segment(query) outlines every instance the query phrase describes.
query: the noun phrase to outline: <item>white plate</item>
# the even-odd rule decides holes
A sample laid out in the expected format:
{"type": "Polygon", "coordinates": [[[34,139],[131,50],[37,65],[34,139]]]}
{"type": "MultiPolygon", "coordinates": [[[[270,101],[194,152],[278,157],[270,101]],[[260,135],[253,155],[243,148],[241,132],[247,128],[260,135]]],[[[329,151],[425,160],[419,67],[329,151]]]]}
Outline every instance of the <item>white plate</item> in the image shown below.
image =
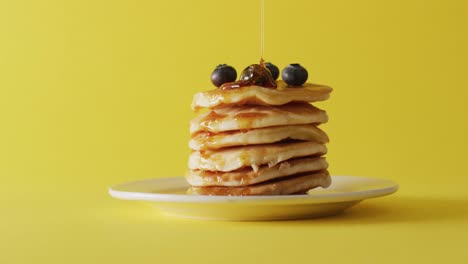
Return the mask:
{"type": "Polygon", "coordinates": [[[112,197],[120,199],[145,201],[152,203],[165,214],[182,217],[212,220],[281,220],[319,217],[337,214],[365,199],[388,195],[397,191],[398,185],[391,181],[383,179],[349,176],[332,176],[332,185],[326,189],[319,188],[311,190],[307,194],[301,195],[266,196],[214,196],[188,195],[184,193],[189,186],[183,177],[152,179],[126,183],[110,187],[109,192],[112,197]]]}

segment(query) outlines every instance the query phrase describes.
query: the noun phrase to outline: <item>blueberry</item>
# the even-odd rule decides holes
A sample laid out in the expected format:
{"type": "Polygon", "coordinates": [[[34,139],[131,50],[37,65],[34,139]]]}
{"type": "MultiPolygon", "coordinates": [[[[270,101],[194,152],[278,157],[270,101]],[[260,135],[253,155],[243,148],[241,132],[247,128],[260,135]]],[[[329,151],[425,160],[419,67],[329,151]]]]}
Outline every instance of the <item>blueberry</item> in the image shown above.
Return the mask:
{"type": "Polygon", "coordinates": [[[279,76],[279,71],[278,67],[270,62],[266,62],[268,63],[265,63],[265,66],[270,72],[271,73],[274,80],[278,80],[277,79],[279,76]]]}
{"type": "Polygon", "coordinates": [[[299,64],[295,63],[297,64],[290,64],[285,68],[283,69],[282,74],[282,78],[288,85],[295,86],[300,86],[304,84],[307,81],[308,77],[308,73],[306,69],[299,64]]]}
{"type": "Polygon", "coordinates": [[[237,73],[235,69],[233,67],[226,64],[219,64],[212,73],[211,76],[211,80],[213,84],[217,87],[220,87],[222,84],[235,81],[237,77],[237,73]]]}

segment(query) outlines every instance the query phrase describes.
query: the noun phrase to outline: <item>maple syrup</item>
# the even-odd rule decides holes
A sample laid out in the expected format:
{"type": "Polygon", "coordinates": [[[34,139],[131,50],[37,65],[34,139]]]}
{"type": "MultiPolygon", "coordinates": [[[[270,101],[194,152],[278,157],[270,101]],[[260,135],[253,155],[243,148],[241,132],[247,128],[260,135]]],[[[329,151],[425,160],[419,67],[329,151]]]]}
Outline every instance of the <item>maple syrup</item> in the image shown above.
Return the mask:
{"type": "Polygon", "coordinates": [[[242,87],[255,85],[264,87],[269,88],[276,88],[277,84],[269,70],[264,65],[263,59],[262,58],[259,64],[253,64],[247,67],[242,73],[239,80],[234,82],[226,83],[219,88],[223,90],[229,89],[233,89],[242,87]]]}

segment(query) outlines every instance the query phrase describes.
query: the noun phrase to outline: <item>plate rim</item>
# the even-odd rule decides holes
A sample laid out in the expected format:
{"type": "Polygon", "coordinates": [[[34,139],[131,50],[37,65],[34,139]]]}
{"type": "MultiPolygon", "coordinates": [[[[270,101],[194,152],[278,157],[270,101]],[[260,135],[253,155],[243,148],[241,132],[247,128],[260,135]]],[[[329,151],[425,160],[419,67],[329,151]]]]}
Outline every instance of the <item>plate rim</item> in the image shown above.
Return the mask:
{"type": "Polygon", "coordinates": [[[314,194],[292,195],[278,195],[256,196],[218,196],[198,195],[178,194],[135,192],[117,190],[117,188],[126,185],[142,183],[149,181],[179,181],[185,177],[182,176],[146,179],[113,185],[108,188],[108,193],[114,198],[124,200],[132,200],[149,202],[172,203],[242,203],[246,202],[250,203],[254,202],[261,203],[270,202],[274,201],[276,203],[280,202],[289,203],[326,203],[354,201],[379,197],[389,195],[396,192],[399,188],[398,184],[391,180],[379,178],[359,176],[350,176],[336,175],[331,178],[357,178],[384,182],[390,186],[386,187],[367,190],[363,190],[344,193],[330,193],[314,194]]]}

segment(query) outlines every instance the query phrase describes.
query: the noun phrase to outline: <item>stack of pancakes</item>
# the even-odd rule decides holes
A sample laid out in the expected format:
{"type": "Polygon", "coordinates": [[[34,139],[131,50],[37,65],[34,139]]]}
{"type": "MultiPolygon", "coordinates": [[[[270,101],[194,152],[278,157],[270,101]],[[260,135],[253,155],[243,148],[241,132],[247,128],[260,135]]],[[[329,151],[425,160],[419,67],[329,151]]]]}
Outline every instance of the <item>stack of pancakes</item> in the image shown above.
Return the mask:
{"type": "Polygon", "coordinates": [[[326,86],[307,83],[300,87],[289,88],[284,82],[278,81],[278,89],[253,86],[224,90],[219,89],[195,94],[192,109],[210,108],[207,112],[202,113],[191,121],[190,127],[191,137],[189,145],[192,150],[189,160],[189,170],[185,177],[191,186],[189,193],[208,195],[280,195],[304,193],[315,187],[328,187],[332,182],[327,170],[328,164],[323,156],[327,151],[325,144],[329,141],[328,136],[317,126],[328,121],[326,112],[310,104],[312,102],[327,100],[332,89],[326,86]]]}

